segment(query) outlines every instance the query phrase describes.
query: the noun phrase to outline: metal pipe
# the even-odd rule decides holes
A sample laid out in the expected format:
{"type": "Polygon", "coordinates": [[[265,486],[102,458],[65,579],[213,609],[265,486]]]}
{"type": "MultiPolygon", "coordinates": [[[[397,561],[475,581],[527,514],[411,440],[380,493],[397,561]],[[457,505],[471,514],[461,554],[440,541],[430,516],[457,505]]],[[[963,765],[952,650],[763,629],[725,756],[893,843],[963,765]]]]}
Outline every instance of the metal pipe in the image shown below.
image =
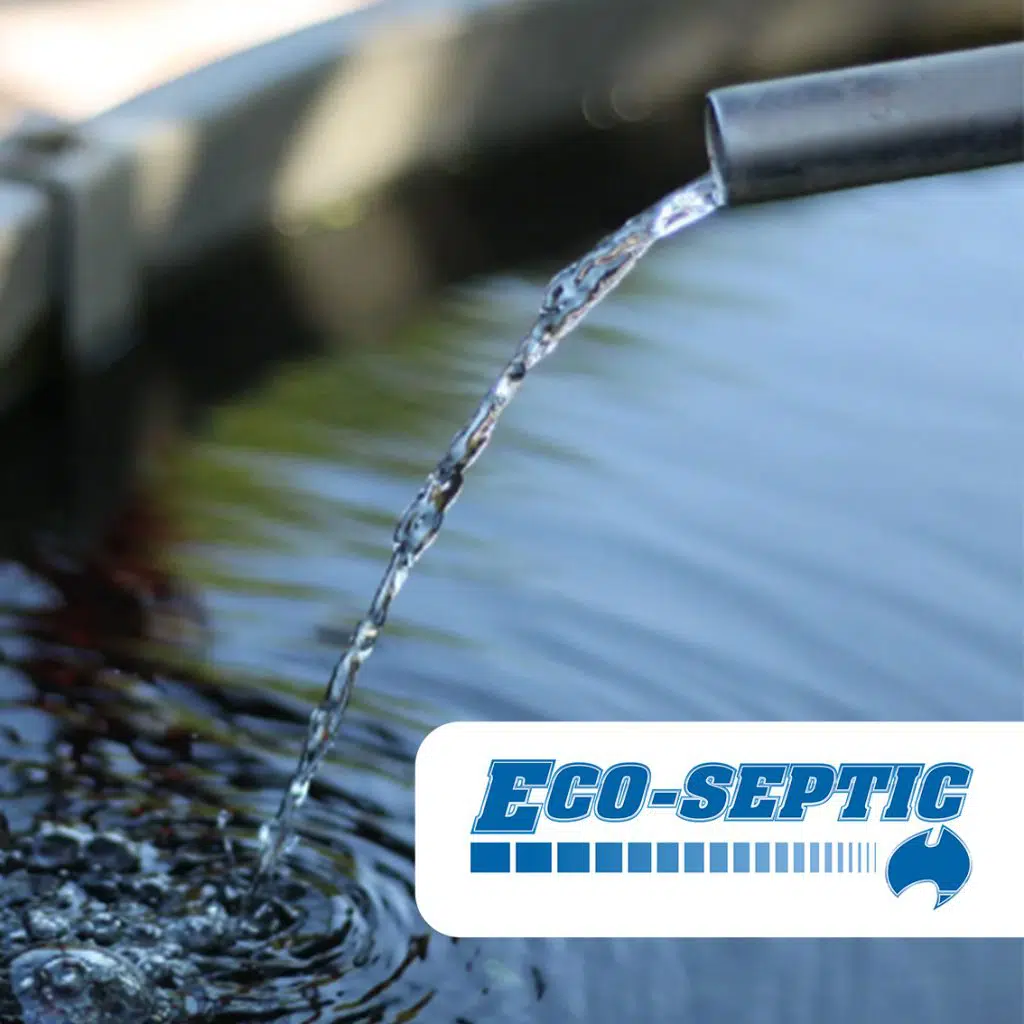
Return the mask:
{"type": "Polygon", "coordinates": [[[717,89],[707,95],[705,127],[709,160],[727,202],[732,205],[770,200],[889,181],[1024,161],[1024,42],[983,48],[717,89]]]}

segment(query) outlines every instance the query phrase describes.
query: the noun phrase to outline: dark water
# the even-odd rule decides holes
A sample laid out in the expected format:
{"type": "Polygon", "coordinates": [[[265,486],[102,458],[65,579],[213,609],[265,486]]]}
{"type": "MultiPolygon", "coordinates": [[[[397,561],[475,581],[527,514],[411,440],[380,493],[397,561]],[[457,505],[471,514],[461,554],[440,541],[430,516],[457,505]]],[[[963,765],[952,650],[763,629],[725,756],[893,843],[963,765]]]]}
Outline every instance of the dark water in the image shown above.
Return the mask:
{"type": "MultiPolygon", "coordinates": [[[[1020,719],[1024,713],[1020,658],[1019,356],[1024,333],[1024,175],[1017,167],[719,215],[659,248],[528,383],[393,612],[393,626],[364,672],[338,748],[313,788],[288,883],[255,932],[210,939],[210,902],[234,915],[232,878],[251,861],[255,827],[273,812],[336,651],[379,579],[395,519],[533,317],[547,271],[488,280],[455,293],[403,337],[288,370],[259,393],[223,411],[179,463],[155,556],[89,568],[8,567],[2,578],[0,792],[11,832],[3,871],[43,888],[5,918],[8,957],[44,940],[10,938],[32,906],[73,917],[77,888],[133,928],[153,923],[164,931],[163,1019],[180,1020],[203,1004],[216,1021],[540,1022],[1019,1023],[1024,1015],[1024,962],[1021,942],[911,941],[459,942],[428,932],[412,905],[412,762],[418,742],[432,725],[458,719],[1020,719]],[[38,820],[85,820],[92,831],[40,844],[38,820]],[[147,905],[136,888],[162,874],[176,881],[147,905]]],[[[109,943],[112,954],[146,967],[138,948],[109,943]]],[[[151,538],[155,513],[146,510],[133,527],[151,538]]]]}

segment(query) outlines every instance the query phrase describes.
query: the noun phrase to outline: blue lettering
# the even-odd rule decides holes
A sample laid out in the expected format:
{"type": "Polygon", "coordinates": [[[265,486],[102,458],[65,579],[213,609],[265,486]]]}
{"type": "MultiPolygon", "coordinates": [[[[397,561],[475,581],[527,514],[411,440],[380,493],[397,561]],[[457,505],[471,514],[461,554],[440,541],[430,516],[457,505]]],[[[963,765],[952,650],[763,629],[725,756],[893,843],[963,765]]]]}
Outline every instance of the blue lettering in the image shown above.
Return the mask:
{"type": "Polygon", "coordinates": [[[623,763],[614,765],[606,772],[602,781],[596,805],[596,814],[599,819],[611,822],[627,821],[636,816],[643,807],[650,780],[650,770],[646,765],[635,763],[623,763]]]}
{"type": "Polygon", "coordinates": [[[895,765],[895,775],[891,786],[889,800],[881,815],[881,821],[908,821],[911,815],[911,805],[916,783],[924,768],[923,764],[907,764],[895,765]]]}
{"type": "Polygon", "coordinates": [[[769,821],[774,817],[778,799],[770,795],[770,787],[784,783],[789,768],[789,764],[740,764],[735,796],[732,806],[726,814],[725,820],[757,821],[769,821]]]}
{"type": "Polygon", "coordinates": [[[558,769],[552,781],[545,806],[545,813],[552,820],[558,822],[570,822],[579,821],[589,816],[594,795],[577,793],[578,787],[592,788],[597,786],[602,772],[596,765],[581,762],[567,764],[558,769]]]}
{"type": "Polygon", "coordinates": [[[966,790],[972,778],[972,769],[964,764],[956,763],[940,763],[931,767],[922,780],[917,803],[917,815],[922,821],[931,822],[948,821],[960,816],[966,797],[966,790]],[[963,790],[958,795],[947,795],[950,789],[963,790]]]}
{"type": "MultiPolygon", "coordinates": [[[[723,817],[730,821],[804,821],[809,808],[824,806],[839,792],[847,794],[838,821],[869,821],[875,796],[887,792],[887,801],[880,816],[883,821],[908,821],[912,813],[927,823],[947,822],[961,815],[973,773],[968,765],[947,761],[927,768],[921,763],[844,763],[836,767],[823,763],[743,763],[736,767],[720,762],[704,762],[689,769],[675,815],[687,822],[709,822],[723,817]]],[[[554,823],[581,822],[592,814],[606,823],[633,820],[645,808],[651,785],[651,769],[639,762],[620,762],[603,771],[590,762],[571,762],[555,768],[554,760],[526,759],[495,759],[490,763],[487,789],[471,832],[529,835],[535,832],[542,812],[554,823]],[[548,790],[542,801],[539,790],[548,790]]],[[[672,806],[661,800],[656,806],[672,806]]]]}
{"type": "Polygon", "coordinates": [[[554,760],[493,760],[490,765],[488,786],[481,809],[472,828],[473,833],[519,833],[528,834],[535,831],[540,811],[540,805],[527,803],[531,788],[546,786],[554,765],[554,760]]]}
{"type": "Polygon", "coordinates": [[[866,821],[870,817],[871,799],[876,793],[888,791],[896,767],[892,764],[866,764],[841,764],[836,789],[849,794],[847,800],[839,815],[839,821],[866,821]]]}
{"type": "Polygon", "coordinates": [[[830,765],[809,763],[792,765],[790,769],[790,781],[783,800],[776,814],[776,820],[785,821],[803,821],[808,807],[826,803],[832,796],[835,790],[837,775],[835,768],[830,765]]]}
{"type": "Polygon", "coordinates": [[[697,822],[714,820],[724,813],[728,804],[730,795],[728,787],[732,784],[735,774],[735,769],[729,765],[711,762],[698,765],[691,769],[686,778],[684,786],[685,795],[678,805],[677,816],[685,820],[697,822]]]}

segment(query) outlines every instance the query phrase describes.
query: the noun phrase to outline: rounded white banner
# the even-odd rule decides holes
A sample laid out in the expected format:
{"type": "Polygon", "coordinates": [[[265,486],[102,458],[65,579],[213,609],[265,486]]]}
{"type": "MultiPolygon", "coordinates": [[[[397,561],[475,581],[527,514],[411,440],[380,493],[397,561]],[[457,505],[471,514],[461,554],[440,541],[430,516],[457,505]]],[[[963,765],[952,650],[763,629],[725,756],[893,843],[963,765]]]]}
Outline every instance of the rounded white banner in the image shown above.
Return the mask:
{"type": "Polygon", "coordinates": [[[1024,879],[1019,792],[1024,779],[1024,723],[817,723],[462,723],[441,726],[425,738],[416,760],[416,897],[425,920],[444,935],[472,937],[1024,937],[1024,879]]]}

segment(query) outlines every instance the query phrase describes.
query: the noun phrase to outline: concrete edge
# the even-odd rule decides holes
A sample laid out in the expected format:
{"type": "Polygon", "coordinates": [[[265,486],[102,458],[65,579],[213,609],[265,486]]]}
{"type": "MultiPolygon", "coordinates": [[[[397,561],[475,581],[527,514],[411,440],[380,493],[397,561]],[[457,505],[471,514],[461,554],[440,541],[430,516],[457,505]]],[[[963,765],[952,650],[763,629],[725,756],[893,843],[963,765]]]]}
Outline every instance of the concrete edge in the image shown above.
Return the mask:
{"type": "MultiPolygon", "coordinates": [[[[786,44],[786,31],[807,21],[806,4],[776,0],[765,3],[657,0],[476,0],[465,13],[426,10],[412,0],[382,1],[221,60],[140,95],[74,128],[75,144],[86,152],[118,153],[129,166],[131,243],[142,279],[195,263],[210,251],[262,225],[301,219],[326,206],[378,192],[414,168],[463,160],[497,144],[508,146],[588,122],[595,128],[651,117],[664,104],[729,80],[798,70],[799,63],[851,60],[907,27],[908,11],[894,12],[887,0],[864,0],[853,17],[845,4],[825,4],[837,18],[814,21],[815,45],[803,28],[786,44]]],[[[0,374],[29,333],[28,322],[55,298],[54,261],[41,260],[36,242],[41,215],[57,233],[60,217],[10,208],[1,237],[16,240],[0,281],[0,331],[0,374]]],[[[912,15],[924,35],[946,16],[941,0],[919,0],[912,15]]],[[[86,203],[77,212],[92,225],[92,212],[86,203]]],[[[58,235],[50,248],[67,248],[58,235]]]]}
{"type": "Polygon", "coordinates": [[[35,370],[25,359],[24,340],[36,329],[52,306],[56,296],[56,283],[52,277],[54,228],[52,208],[46,195],[35,186],[0,180],[0,410],[13,401],[29,381],[35,370]]]}

